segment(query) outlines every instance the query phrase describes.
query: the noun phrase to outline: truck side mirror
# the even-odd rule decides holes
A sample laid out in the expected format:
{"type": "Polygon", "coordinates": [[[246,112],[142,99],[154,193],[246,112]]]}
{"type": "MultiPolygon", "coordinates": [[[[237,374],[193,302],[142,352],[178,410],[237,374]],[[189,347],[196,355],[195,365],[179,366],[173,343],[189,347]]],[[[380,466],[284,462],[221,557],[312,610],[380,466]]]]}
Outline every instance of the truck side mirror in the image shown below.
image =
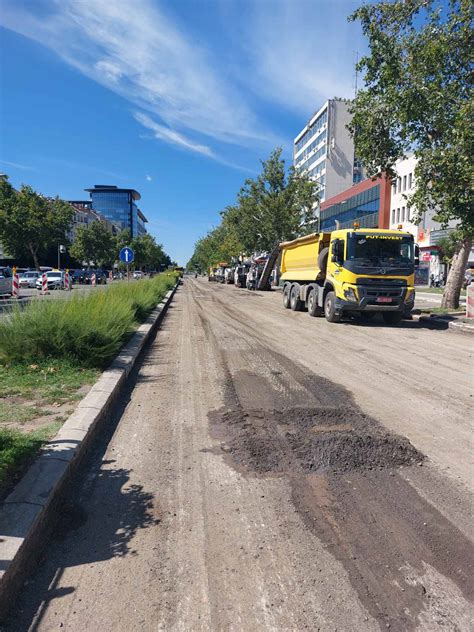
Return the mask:
{"type": "Polygon", "coordinates": [[[419,266],[420,262],[420,250],[418,245],[416,244],[415,243],[414,254],[414,266],[417,267],[419,266]]]}

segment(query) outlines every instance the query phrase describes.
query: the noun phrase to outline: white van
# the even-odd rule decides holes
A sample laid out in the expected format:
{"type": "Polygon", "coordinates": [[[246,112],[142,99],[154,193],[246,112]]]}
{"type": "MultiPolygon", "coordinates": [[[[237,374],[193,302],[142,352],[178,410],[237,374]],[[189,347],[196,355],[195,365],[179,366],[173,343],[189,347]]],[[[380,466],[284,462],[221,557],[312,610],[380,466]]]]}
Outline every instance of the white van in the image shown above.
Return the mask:
{"type": "Polygon", "coordinates": [[[0,267],[0,295],[12,295],[12,272],[11,268],[7,267],[0,267]]]}

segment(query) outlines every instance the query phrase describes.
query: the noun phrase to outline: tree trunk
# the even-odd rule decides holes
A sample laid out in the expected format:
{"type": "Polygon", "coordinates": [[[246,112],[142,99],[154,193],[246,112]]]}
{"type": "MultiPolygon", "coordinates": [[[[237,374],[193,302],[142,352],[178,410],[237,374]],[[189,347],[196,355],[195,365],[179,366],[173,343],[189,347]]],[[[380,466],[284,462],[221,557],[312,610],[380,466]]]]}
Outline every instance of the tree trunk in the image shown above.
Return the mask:
{"type": "Polygon", "coordinates": [[[35,269],[39,272],[40,270],[39,261],[37,255],[37,250],[33,248],[31,244],[29,244],[29,248],[34,262],[35,269]]]}
{"type": "Polygon", "coordinates": [[[444,291],[441,304],[441,308],[457,309],[459,306],[459,299],[465,272],[472,244],[472,235],[463,238],[457,245],[452,261],[444,291]]]}

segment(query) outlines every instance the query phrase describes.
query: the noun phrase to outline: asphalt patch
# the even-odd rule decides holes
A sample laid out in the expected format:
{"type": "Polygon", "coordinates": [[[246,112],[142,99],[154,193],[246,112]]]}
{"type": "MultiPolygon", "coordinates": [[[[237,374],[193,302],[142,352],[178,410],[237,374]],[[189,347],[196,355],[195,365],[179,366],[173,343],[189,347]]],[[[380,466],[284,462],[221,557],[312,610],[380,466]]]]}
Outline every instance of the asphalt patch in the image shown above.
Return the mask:
{"type": "Polygon", "coordinates": [[[391,468],[423,462],[424,456],[405,438],[391,433],[371,418],[352,408],[313,407],[309,408],[291,408],[283,410],[222,410],[210,414],[212,436],[221,441],[220,450],[232,465],[242,471],[259,474],[283,474],[340,472],[391,468]]]}

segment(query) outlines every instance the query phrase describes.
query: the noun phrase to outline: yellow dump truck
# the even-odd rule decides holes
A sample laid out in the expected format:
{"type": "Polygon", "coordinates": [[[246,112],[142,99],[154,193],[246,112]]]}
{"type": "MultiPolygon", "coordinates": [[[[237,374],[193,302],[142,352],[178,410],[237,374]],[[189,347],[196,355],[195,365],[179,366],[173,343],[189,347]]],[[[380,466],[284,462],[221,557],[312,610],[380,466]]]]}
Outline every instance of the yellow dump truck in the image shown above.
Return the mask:
{"type": "Polygon", "coordinates": [[[297,311],[306,307],[310,316],[325,316],[329,322],[337,322],[345,315],[369,319],[379,311],[387,324],[396,324],[414,308],[414,269],[418,251],[411,234],[400,230],[355,229],[340,229],[330,233],[316,233],[281,244],[280,284],[283,288],[283,303],[285,308],[297,311]]]}

